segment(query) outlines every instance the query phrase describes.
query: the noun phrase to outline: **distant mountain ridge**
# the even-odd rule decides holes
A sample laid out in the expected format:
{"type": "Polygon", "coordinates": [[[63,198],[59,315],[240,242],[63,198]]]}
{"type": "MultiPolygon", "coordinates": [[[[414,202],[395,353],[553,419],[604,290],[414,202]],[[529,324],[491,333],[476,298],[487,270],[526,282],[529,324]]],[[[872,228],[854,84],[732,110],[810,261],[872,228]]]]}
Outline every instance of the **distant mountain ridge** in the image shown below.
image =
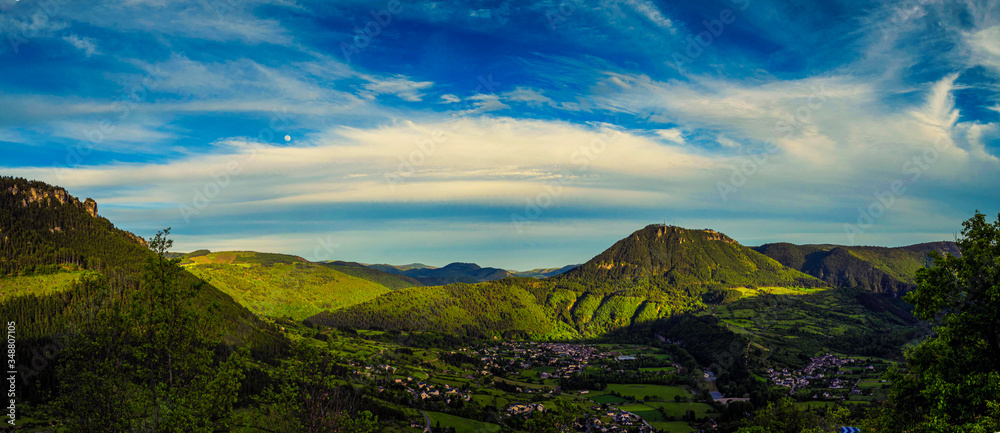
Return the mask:
{"type": "Polygon", "coordinates": [[[515,275],[508,271],[497,268],[481,267],[476,264],[455,262],[440,268],[433,267],[417,263],[409,265],[397,266],[381,264],[377,265],[368,265],[368,267],[386,272],[401,274],[414,279],[426,286],[433,286],[456,283],[476,283],[497,280],[515,275]]]}
{"type": "Polygon", "coordinates": [[[931,260],[927,255],[932,251],[961,255],[955,242],[932,242],[900,247],[845,246],[824,244],[816,245],[798,245],[787,243],[778,243],[768,244],[752,248],[791,268],[796,269],[820,279],[836,287],[859,287],[872,292],[897,295],[915,288],[914,274],[916,270],[930,265],[931,260]]]}
{"type": "Polygon", "coordinates": [[[545,278],[559,275],[580,266],[578,263],[574,265],[569,265],[559,268],[541,268],[524,271],[511,271],[515,276],[535,278],[545,278]]]}

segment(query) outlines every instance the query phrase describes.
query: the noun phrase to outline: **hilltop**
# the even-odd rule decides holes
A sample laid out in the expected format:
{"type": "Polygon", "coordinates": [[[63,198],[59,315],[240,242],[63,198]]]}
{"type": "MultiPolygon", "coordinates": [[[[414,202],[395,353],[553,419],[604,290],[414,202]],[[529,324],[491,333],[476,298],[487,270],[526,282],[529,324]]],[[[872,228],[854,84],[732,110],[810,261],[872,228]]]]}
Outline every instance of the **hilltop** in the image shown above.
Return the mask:
{"type": "Polygon", "coordinates": [[[709,287],[772,286],[786,287],[793,286],[814,287],[826,285],[814,277],[790,268],[763,254],[743,246],[728,236],[710,229],[695,230],[663,225],[650,225],[633,233],[582,265],[555,278],[591,284],[600,284],[606,281],[616,281],[620,286],[642,281],[653,281],[663,286],[678,287],[698,286],[709,287]]]}
{"type": "Polygon", "coordinates": [[[513,275],[521,277],[542,278],[546,278],[562,274],[581,265],[579,263],[574,265],[569,265],[559,268],[539,268],[526,271],[511,271],[513,275]]]}
{"type": "Polygon", "coordinates": [[[93,199],[80,200],[72,196],[64,189],[40,182],[10,177],[0,177],[0,275],[32,274],[38,272],[51,272],[59,268],[86,269],[101,270],[111,268],[124,268],[135,269],[136,257],[140,257],[147,249],[146,240],[131,233],[117,228],[108,220],[99,216],[97,204],[93,199]]]}

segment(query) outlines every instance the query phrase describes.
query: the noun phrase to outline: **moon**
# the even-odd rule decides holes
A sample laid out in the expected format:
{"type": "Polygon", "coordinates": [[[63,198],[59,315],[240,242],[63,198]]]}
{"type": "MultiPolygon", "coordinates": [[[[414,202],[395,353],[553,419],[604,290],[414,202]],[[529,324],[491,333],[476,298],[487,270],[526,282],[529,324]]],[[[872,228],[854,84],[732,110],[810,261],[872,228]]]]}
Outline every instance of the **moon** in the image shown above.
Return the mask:
{"type": "Polygon", "coordinates": [[[286,135],[284,138],[285,141],[287,142],[291,141],[291,139],[290,135],[286,135]]]}

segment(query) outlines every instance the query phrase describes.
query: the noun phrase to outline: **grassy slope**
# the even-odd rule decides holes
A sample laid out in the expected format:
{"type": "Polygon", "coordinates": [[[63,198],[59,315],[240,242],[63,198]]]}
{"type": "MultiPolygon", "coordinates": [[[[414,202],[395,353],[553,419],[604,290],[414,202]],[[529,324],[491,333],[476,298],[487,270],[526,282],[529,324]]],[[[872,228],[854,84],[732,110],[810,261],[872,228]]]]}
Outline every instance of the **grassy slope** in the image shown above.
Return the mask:
{"type": "Polygon", "coordinates": [[[326,265],[310,263],[298,257],[278,254],[247,252],[220,252],[185,258],[183,264],[188,271],[212,284],[255,313],[267,316],[288,316],[298,320],[311,316],[321,311],[333,310],[367,301],[391,290],[382,285],[346,274],[326,265]]]}
{"type": "Polygon", "coordinates": [[[90,271],[68,271],[45,275],[20,276],[14,277],[0,278],[0,302],[14,297],[30,295],[43,296],[50,295],[67,290],[73,282],[82,277],[90,275],[96,275],[96,272],[90,271]]]}

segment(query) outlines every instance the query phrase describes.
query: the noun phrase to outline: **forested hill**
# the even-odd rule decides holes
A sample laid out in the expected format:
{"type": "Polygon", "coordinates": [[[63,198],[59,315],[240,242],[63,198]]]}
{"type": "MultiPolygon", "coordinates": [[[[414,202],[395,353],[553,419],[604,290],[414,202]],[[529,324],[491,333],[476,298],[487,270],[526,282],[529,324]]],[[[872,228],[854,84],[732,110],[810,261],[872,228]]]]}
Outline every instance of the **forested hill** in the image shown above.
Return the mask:
{"type": "Polygon", "coordinates": [[[122,268],[133,267],[137,258],[148,249],[143,239],[129,232],[118,229],[108,220],[99,216],[97,212],[97,203],[90,198],[82,202],[64,189],[40,182],[0,176],[0,275],[33,273],[37,270],[66,266],[97,270],[113,267],[122,268]]]}
{"type": "Polygon", "coordinates": [[[660,285],[679,287],[696,286],[720,287],[757,286],[803,286],[808,287],[825,286],[822,282],[811,276],[785,266],[773,259],[741,245],[730,237],[712,230],[694,230],[662,225],[649,225],[625,238],[584,264],[554,278],[579,282],[588,286],[601,285],[611,281],[631,282],[650,279],[660,285]]]}
{"type": "MultiPolygon", "coordinates": [[[[131,233],[118,229],[108,220],[97,215],[97,204],[92,200],[81,201],[63,189],[39,182],[0,176],[0,315],[18,323],[22,338],[42,338],[63,333],[78,321],[88,306],[102,301],[94,299],[95,294],[108,287],[125,294],[140,289],[143,270],[148,258],[154,257],[145,240],[131,233]],[[59,281],[42,291],[20,290],[25,286],[41,286],[36,281],[59,281]]],[[[180,276],[183,285],[201,286],[193,303],[212,328],[222,333],[223,341],[234,344],[248,343],[259,348],[281,346],[282,340],[274,329],[224,293],[187,272],[182,272],[180,276]]]]}
{"type": "Polygon", "coordinates": [[[960,251],[954,242],[934,242],[894,248],[865,246],[813,245],[796,245],[788,243],[772,243],[753,248],[791,268],[796,269],[820,279],[836,287],[860,287],[866,290],[879,293],[898,294],[915,288],[914,277],[916,270],[930,265],[931,261],[928,254],[933,251],[960,255],[960,251]]]}
{"type": "Polygon", "coordinates": [[[421,285],[432,286],[456,283],[474,283],[497,280],[515,275],[507,271],[499,268],[483,267],[473,263],[463,263],[455,262],[440,268],[433,267],[417,263],[409,265],[397,266],[381,264],[368,265],[369,268],[376,269],[384,272],[401,274],[417,280],[421,285]]]}

